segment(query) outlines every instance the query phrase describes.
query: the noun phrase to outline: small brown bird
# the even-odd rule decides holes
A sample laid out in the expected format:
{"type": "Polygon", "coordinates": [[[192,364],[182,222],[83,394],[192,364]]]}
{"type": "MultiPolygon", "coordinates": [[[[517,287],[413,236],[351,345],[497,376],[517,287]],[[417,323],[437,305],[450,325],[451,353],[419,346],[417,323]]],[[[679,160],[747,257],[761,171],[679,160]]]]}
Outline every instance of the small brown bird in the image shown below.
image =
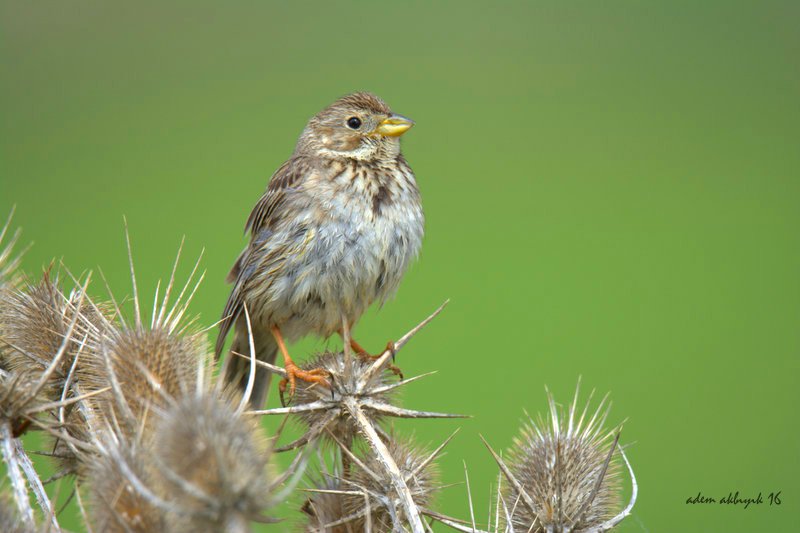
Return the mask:
{"type": "MultiPolygon", "coordinates": [[[[412,120],[393,113],[384,101],[371,93],[361,92],[342,97],[310,120],[301,135],[292,156],[273,175],[266,190],[248,218],[245,229],[251,233],[250,242],[238,258],[227,279],[234,285],[224,310],[215,352],[219,356],[232,325],[235,330],[231,351],[249,356],[250,350],[245,310],[250,317],[256,358],[271,363],[280,349],[288,378],[281,382],[281,393],[288,384],[293,395],[296,379],[327,384],[323,370],[307,372],[298,368],[289,356],[285,342],[313,332],[324,338],[353,326],[374,301],[384,302],[396,289],[411,260],[418,255],[423,235],[424,219],[419,191],[412,172],[401,153],[399,137],[414,125],[412,120]]],[[[237,383],[244,391],[250,366],[247,360],[232,355],[226,369],[226,380],[237,383]]],[[[258,367],[250,402],[256,409],[263,405],[269,383],[269,373],[258,367]]],[[[354,340],[351,345],[358,353],[367,354],[354,340]]]]}

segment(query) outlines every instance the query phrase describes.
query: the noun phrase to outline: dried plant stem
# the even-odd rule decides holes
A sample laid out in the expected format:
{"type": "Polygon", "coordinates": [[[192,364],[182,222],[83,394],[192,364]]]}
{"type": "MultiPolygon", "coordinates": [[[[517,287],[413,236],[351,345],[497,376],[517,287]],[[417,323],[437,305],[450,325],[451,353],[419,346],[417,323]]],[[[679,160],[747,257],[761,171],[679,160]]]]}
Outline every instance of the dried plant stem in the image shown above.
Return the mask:
{"type": "Polygon", "coordinates": [[[55,531],[60,531],[60,527],[57,520],[55,512],[43,486],[42,482],[37,473],[30,459],[25,451],[21,439],[14,439],[15,452],[21,466],[36,498],[38,504],[46,516],[50,519],[55,531]]]}
{"type": "Polygon", "coordinates": [[[25,480],[21,471],[16,451],[15,443],[16,439],[13,437],[11,429],[6,422],[0,425],[0,446],[5,464],[6,464],[7,474],[11,483],[13,496],[22,520],[29,525],[34,524],[34,514],[30,503],[25,480]]]}
{"type": "Polygon", "coordinates": [[[403,476],[385,444],[381,439],[377,432],[354,398],[350,397],[345,399],[344,405],[357,424],[367,442],[386,472],[390,477],[393,486],[399,498],[409,524],[413,533],[425,533],[425,528],[418,509],[413,499],[411,492],[406,483],[403,476]]]}

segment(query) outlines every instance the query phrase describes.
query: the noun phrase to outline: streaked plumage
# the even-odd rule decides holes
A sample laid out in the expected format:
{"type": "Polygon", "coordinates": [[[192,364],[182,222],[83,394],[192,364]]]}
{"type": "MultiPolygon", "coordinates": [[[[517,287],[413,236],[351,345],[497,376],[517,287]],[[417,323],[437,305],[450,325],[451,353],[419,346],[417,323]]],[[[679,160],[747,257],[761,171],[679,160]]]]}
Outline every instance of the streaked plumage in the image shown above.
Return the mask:
{"type": "MultiPolygon", "coordinates": [[[[368,93],[356,93],[342,98],[309,120],[292,157],[273,174],[266,191],[253,210],[245,226],[251,239],[227,278],[234,285],[224,311],[216,351],[219,356],[230,328],[235,327],[232,351],[249,355],[244,305],[250,315],[258,359],[273,362],[278,347],[269,328],[276,326],[288,341],[312,332],[326,338],[341,329],[343,315],[351,327],[374,301],[383,301],[396,291],[403,274],[421,247],[424,219],[414,175],[400,152],[399,135],[413,123],[394,114],[382,100],[368,93]],[[357,116],[361,126],[354,130],[347,121],[357,116]]],[[[251,404],[262,406],[268,384],[268,373],[259,371],[251,404]]],[[[236,358],[227,364],[229,380],[241,380],[247,368],[246,361],[236,358]]]]}

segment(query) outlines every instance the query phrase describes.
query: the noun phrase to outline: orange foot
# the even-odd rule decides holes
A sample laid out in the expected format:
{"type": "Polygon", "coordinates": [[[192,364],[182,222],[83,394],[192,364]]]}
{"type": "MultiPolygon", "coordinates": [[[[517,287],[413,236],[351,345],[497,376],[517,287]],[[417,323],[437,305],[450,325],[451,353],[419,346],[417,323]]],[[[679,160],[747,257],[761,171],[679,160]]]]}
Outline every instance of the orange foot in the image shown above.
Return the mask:
{"type": "Polygon", "coordinates": [[[288,383],[290,391],[289,402],[293,398],[296,388],[296,380],[298,379],[311,383],[319,383],[331,389],[329,381],[325,378],[330,375],[326,370],[320,368],[312,369],[307,371],[299,368],[290,357],[281,333],[278,326],[272,326],[271,331],[279,347],[284,359],[284,367],[286,372],[286,376],[279,384],[279,391],[282,404],[285,406],[284,394],[288,383]]]}
{"type": "Polygon", "coordinates": [[[322,368],[317,368],[306,371],[300,368],[290,360],[285,363],[286,377],[279,384],[279,392],[282,404],[285,406],[284,396],[288,383],[289,387],[289,402],[293,398],[296,388],[296,380],[298,379],[311,383],[319,383],[326,387],[331,388],[330,384],[326,378],[330,374],[322,368]]]}
{"type": "MultiPolygon", "coordinates": [[[[361,345],[351,338],[350,343],[352,349],[364,360],[373,361],[381,357],[387,350],[391,352],[393,362],[395,358],[394,344],[393,340],[388,342],[385,349],[376,355],[369,354],[361,345]]],[[[390,364],[388,368],[403,381],[404,378],[401,369],[393,364],[390,364]]]]}

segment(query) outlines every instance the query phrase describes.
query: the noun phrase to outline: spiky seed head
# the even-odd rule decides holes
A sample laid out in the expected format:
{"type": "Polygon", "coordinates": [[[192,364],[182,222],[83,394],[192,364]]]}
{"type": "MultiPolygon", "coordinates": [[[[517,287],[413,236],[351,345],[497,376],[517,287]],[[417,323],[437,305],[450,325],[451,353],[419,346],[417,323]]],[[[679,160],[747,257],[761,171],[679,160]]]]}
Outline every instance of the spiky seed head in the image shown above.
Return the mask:
{"type": "Polygon", "coordinates": [[[91,530],[112,533],[146,533],[156,531],[166,531],[165,510],[140,490],[140,487],[150,488],[154,485],[153,478],[155,474],[149,451],[138,440],[120,441],[109,431],[101,440],[102,453],[95,457],[90,466],[86,481],[90,488],[91,516],[91,530]]]}
{"type": "Polygon", "coordinates": [[[548,391],[549,417],[530,421],[522,427],[520,435],[516,438],[508,456],[508,468],[537,508],[535,513],[511,483],[507,484],[503,497],[508,510],[513,510],[512,519],[515,530],[537,532],[569,530],[575,532],[590,531],[616,514],[621,506],[621,488],[620,467],[615,453],[606,469],[606,463],[611,453],[617,428],[610,430],[603,428],[610,408],[603,399],[593,414],[589,414],[589,400],[581,413],[575,413],[579,395],[577,390],[573,402],[566,413],[556,403],[548,391]]]}
{"type": "Polygon", "coordinates": [[[60,399],[64,383],[76,354],[87,349],[82,340],[96,330],[99,319],[96,314],[81,297],[80,290],[65,296],[59,287],[57,278],[52,280],[48,271],[39,283],[26,282],[22,288],[3,291],[0,295],[0,344],[4,345],[3,354],[3,366],[11,371],[22,370],[44,372],[53,361],[64,343],[66,352],[58,361],[45,391],[52,400],[60,399]]]}
{"type": "MultiPolygon", "coordinates": [[[[36,406],[73,398],[78,384],[77,374],[72,376],[69,390],[64,391],[76,357],[86,359],[90,357],[89,338],[95,336],[105,319],[99,307],[91,306],[79,289],[65,295],[56,280],[46,271],[39,283],[25,282],[18,288],[9,288],[0,292],[0,343],[3,347],[4,366],[9,369],[13,391],[4,396],[3,407],[7,417],[13,410],[13,405],[22,406],[28,419],[38,413],[36,406]],[[36,384],[49,375],[40,390],[36,390],[36,384]],[[63,345],[64,353],[59,359],[54,359],[63,345]]],[[[91,440],[84,419],[76,411],[77,405],[69,405],[64,407],[64,431],[70,436],[87,444],[91,440]]],[[[66,446],[63,440],[56,438],[52,447],[60,472],[69,473],[78,471],[79,462],[75,456],[73,448],[66,446]]],[[[52,427],[62,427],[58,408],[51,408],[40,421],[52,427]]]]}
{"type": "Polygon", "coordinates": [[[240,530],[249,530],[248,524],[252,518],[261,515],[271,503],[269,499],[270,486],[267,474],[268,449],[256,417],[239,414],[230,398],[210,390],[178,399],[158,420],[152,449],[153,459],[159,471],[159,485],[164,497],[187,513],[168,515],[168,530],[179,532],[208,532],[240,530]]]}
{"type": "MultiPolygon", "coordinates": [[[[396,531],[406,520],[399,497],[379,458],[367,451],[360,459],[368,471],[353,463],[351,473],[345,477],[348,490],[361,492],[368,495],[371,527],[375,533],[396,531]]],[[[414,502],[419,507],[429,507],[438,489],[438,469],[434,461],[427,462],[431,455],[407,438],[402,438],[389,434],[386,444],[410,491],[414,502]]],[[[365,530],[366,522],[366,500],[364,495],[344,495],[344,504],[345,516],[359,516],[352,521],[355,531],[365,530]]]]}
{"type": "Polygon", "coordinates": [[[97,340],[97,347],[81,367],[81,381],[86,391],[98,390],[112,385],[113,389],[94,398],[91,403],[109,420],[117,420],[129,434],[143,424],[149,428],[152,417],[149,413],[155,408],[165,408],[167,398],[179,398],[195,386],[198,374],[199,362],[206,359],[205,338],[199,334],[174,332],[158,326],[150,330],[142,326],[114,325],[106,328],[97,340]]]}
{"type": "MultiPolygon", "coordinates": [[[[391,403],[394,398],[393,390],[382,389],[394,379],[392,373],[386,368],[376,373],[365,383],[359,383],[367,368],[374,364],[370,360],[354,355],[347,356],[344,352],[327,352],[318,355],[301,367],[305,370],[324,369],[329,375],[328,381],[331,385],[331,389],[314,384],[298,381],[293,404],[298,407],[322,400],[328,404],[328,409],[298,412],[297,416],[310,428],[316,428],[324,439],[332,434],[343,443],[351,443],[358,433],[358,429],[351,416],[342,406],[345,398],[349,396],[356,396],[361,400],[365,399],[383,403],[391,403]],[[324,431],[320,426],[325,424],[324,431]]],[[[375,425],[383,419],[380,413],[365,406],[364,411],[375,425]]]]}
{"type": "Polygon", "coordinates": [[[344,483],[336,476],[323,474],[321,478],[313,482],[313,488],[321,492],[314,492],[303,504],[300,511],[307,516],[306,532],[311,533],[352,533],[354,529],[345,509],[346,501],[346,495],[340,492],[352,490],[348,487],[343,487],[344,483]]]}

